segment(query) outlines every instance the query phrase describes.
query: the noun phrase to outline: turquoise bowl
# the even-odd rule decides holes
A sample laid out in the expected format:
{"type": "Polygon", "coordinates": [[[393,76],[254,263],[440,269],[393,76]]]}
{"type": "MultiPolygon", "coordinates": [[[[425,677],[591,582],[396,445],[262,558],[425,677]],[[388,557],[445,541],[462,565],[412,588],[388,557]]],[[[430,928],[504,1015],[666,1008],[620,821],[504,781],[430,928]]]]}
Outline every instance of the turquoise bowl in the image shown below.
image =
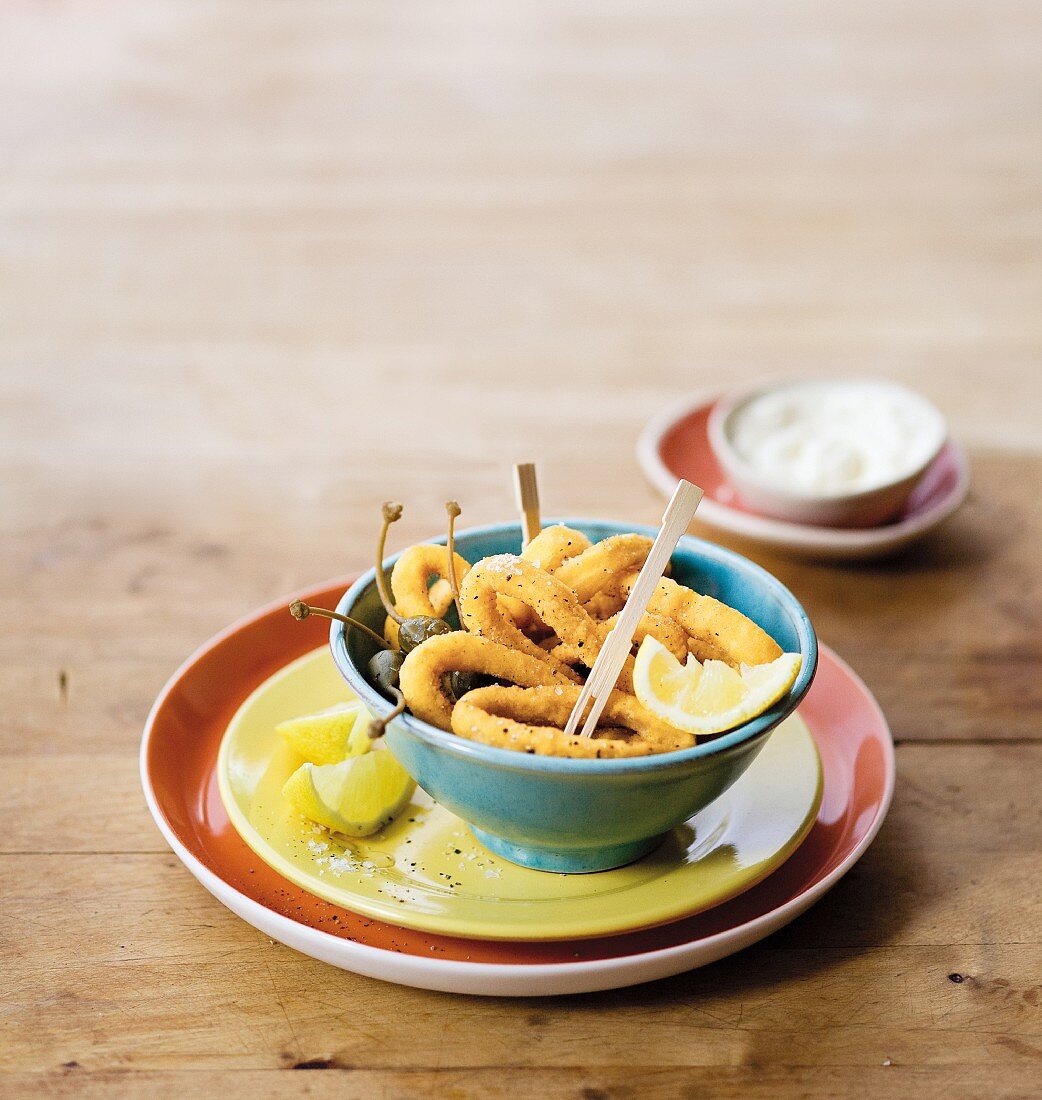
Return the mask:
{"type": "MultiPolygon", "coordinates": [[[[754,760],[771,733],[796,707],[810,686],[817,666],[817,642],[811,623],[797,600],[778,580],[740,554],[686,535],[671,558],[673,579],[731,605],[759,624],[787,652],[801,652],[802,668],[791,691],[764,714],[723,735],[681,751],[628,759],[579,760],[517,753],[469,741],[405,714],[390,723],[385,734],[390,749],[428,795],[467,822],[476,837],[493,852],[523,866],[558,873],[592,872],[624,865],[654,849],[671,830],[726,791],[754,760]]],[[[333,658],[351,689],[377,714],[387,714],[393,705],[367,681],[364,670],[376,647],[371,641],[334,620],[329,637],[333,658]]],[[[458,552],[472,563],[488,555],[520,552],[521,534],[517,523],[462,530],[456,540],[458,552]]],[[[384,616],[371,569],[344,594],[337,608],[382,632],[384,616]]],[[[628,530],[654,537],[658,530],[606,522],[565,519],[559,521],[584,532],[593,542],[628,530]]]]}

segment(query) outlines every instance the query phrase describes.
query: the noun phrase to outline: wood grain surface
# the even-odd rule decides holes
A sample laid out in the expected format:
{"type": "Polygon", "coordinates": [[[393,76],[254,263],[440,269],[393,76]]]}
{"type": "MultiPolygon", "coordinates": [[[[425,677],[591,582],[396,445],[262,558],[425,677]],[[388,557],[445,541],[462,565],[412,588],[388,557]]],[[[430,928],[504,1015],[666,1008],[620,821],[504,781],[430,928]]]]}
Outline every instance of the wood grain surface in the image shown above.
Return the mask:
{"type": "Polygon", "coordinates": [[[1042,1077],[1042,308],[1042,14],[1028,0],[730,3],[269,3],[241,0],[105,0],[85,5],[18,0],[0,10],[0,586],[0,1095],[660,1098],[678,1096],[1036,1097],[1042,1077]],[[654,523],[662,506],[635,466],[632,446],[644,420],[683,395],[778,371],[876,371],[905,380],[939,403],[971,453],[975,486],[965,509],[931,539],[893,562],[831,567],[749,551],[801,597],[821,633],[866,679],[888,713],[898,745],[899,782],[892,815],[861,865],[801,919],[759,946],[695,973],[620,992],[532,1001],[453,997],[388,985],[329,968],[269,941],[207,896],[170,853],[145,813],[135,749],[151,700],[188,651],[253,606],[368,563],[379,501],[405,500],[401,542],[440,531],[444,498],[460,498],[466,524],[496,521],[512,511],[511,463],[539,462],[544,510],[654,523]]]}

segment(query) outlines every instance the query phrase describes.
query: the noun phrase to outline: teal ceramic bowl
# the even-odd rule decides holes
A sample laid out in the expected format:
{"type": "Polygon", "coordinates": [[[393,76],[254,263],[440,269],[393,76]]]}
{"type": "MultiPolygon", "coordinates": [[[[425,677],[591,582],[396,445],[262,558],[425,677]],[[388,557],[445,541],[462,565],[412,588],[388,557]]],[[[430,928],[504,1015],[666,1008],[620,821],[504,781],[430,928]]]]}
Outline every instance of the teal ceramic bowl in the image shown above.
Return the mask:
{"type": "MultiPolygon", "coordinates": [[[[810,686],[817,664],[816,635],[801,605],[779,581],[746,558],[708,542],[684,536],[672,557],[672,578],[737,608],[767,631],[786,652],[801,652],[802,668],[790,693],[761,716],[731,731],[686,750],[630,759],[576,760],[518,753],[469,741],[405,714],[388,724],[386,742],[400,762],[431,797],[463,819],[486,848],[518,864],[551,872],[593,872],[627,864],[655,848],[668,832],[726,791],[753,761],[774,728],[793,711],[810,686]]],[[[330,639],[333,658],[348,684],[375,714],[387,714],[393,705],[367,681],[364,670],[375,649],[373,642],[333,621],[330,639]]],[[[460,531],[456,539],[458,552],[472,563],[488,555],[520,552],[521,532],[516,523],[460,531]]],[[[384,616],[371,569],[345,593],[337,608],[382,632],[384,616]]],[[[584,532],[593,542],[628,530],[655,537],[658,530],[611,523],[568,519],[559,521],[584,532]]]]}

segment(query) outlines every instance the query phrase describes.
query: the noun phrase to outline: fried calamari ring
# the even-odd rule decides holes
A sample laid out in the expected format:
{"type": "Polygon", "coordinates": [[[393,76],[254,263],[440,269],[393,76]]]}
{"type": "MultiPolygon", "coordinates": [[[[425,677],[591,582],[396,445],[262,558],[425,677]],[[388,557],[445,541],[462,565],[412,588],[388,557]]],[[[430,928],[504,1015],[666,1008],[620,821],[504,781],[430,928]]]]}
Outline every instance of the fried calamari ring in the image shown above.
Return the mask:
{"type": "MultiPolygon", "coordinates": [[[[666,577],[659,581],[648,606],[650,612],[675,619],[687,633],[689,650],[701,661],[717,658],[736,668],[743,663],[754,665],[769,663],[782,654],[782,649],[762,628],[737,610],[709,596],[702,595],[666,577]]],[[[636,578],[634,574],[622,582],[623,591],[628,595],[636,578]]]]}
{"type": "Polygon", "coordinates": [[[611,536],[593,545],[580,554],[565,561],[554,571],[556,577],[574,591],[580,603],[585,604],[604,589],[618,585],[621,576],[637,571],[642,567],[653,545],[652,539],[637,534],[629,533],[611,536]]]}
{"type": "MultiPolygon", "coordinates": [[[[390,582],[396,610],[404,619],[422,615],[441,620],[454,602],[448,579],[448,553],[446,547],[438,544],[417,544],[404,551],[396,561],[391,574],[390,582]]],[[[397,624],[389,618],[385,621],[384,636],[393,645],[397,644],[397,624]]],[[[456,553],[453,558],[458,578],[462,578],[470,568],[469,562],[456,553]]]]}
{"type": "Polygon", "coordinates": [[[601,718],[606,726],[634,730],[634,737],[615,736],[603,730],[589,738],[564,735],[563,728],[579,697],[580,689],[574,684],[523,688],[491,686],[472,690],[457,702],[452,713],[452,730],[459,736],[497,747],[529,753],[580,758],[632,757],[686,748],[696,743],[693,735],[669,726],[648,712],[634,697],[618,691],[612,692],[601,718]]]}
{"type": "Polygon", "coordinates": [[[500,603],[501,598],[509,597],[525,603],[545,625],[564,641],[581,648],[599,649],[600,639],[596,623],[581,606],[573,591],[551,574],[517,555],[502,554],[485,558],[475,564],[461,586],[461,601],[464,629],[490,638],[505,646],[549,663],[574,682],[574,673],[523,633],[504,612],[500,603]]]}
{"type": "MultiPolygon", "coordinates": [[[[552,574],[563,562],[581,553],[592,545],[589,539],[580,531],[561,525],[554,525],[543,529],[521,551],[521,557],[552,574]]],[[[537,617],[530,607],[518,600],[503,596],[500,601],[501,605],[509,614],[518,628],[524,631],[532,631],[540,625],[537,617]]]]}
{"type": "MultiPolygon", "coordinates": [[[[391,575],[391,588],[397,610],[405,618],[421,615],[441,618],[452,604],[452,593],[448,581],[448,552],[446,547],[438,544],[421,544],[411,547],[402,553],[395,563],[391,575]]],[[[470,564],[457,553],[453,556],[457,577],[462,579],[470,569],[470,564]]]]}
{"type": "MultiPolygon", "coordinates": [[[[569,665],[579,663],[590,669],[615,623],[614,619],[601,622],[594,620],[579,603],[575,593],[555,576],[514,555],[497,555],[477,562],[461,588],[464,628],[495,640],[505,646],[548,661],[553,667],[574,681],[576,677],[569,665]],[[502,611],[501,602],[505,595],[525,602],[554,633],[560,642],[548,648],[527,637],[502,611]]],[[[649,634],[657,638],[680,660],[685,660],[688,652],[687,636],[681,627],[664,616],[645,614],[635,633],[638,641],[649,634]]],[[[618,682],[623,691],[632,692],[632,658],[626,662],[618,682]]]]}
{"type": "Polygon", "coordinates": [[[584,605],[589,614],[596,619],[603,621],[617,614],[625,606],[626,597],[617,583],[608,588],[597,593],[588,601],[584,605]]]}
{"type": "MultiPolygon", "coordinates": [[[[669,650],[680,661],[686,660],[688,639],[685,630],[674,618],[653,612],[645,612],[638,624],[634,633],[633,642],[638,645],[648,636],[653,637],[669,650]]],[[[605,636],[616,626],[618,618],[618,613],[603,622],[602,629],[606,626],[605,636]]]]}
{"type": "MultiPolygon", "coordinates": [[[[643,615],[634,633],[633,642],[639,645],[645,637],[652,636],[668,649],[679,662],[686,661],[689,650],[687,634],[679,623],[668,617],[648,612],[643,615]]],[[[579,647],[566,642],[560,642],[547,648],[550,654],[569,666],[579,664],[590,667],[617,621],[617,614],[606,620],[595,623],[600,639],[592,653],[586,646],[579,647]]],[[[633,675],[634,659],[631,654],[626,659],[616,684],[617,689],[629,694],[633,693],[633,675]]]]}
{"type": "Polygon", "coordinates": [[[520,556],[540,568],[553,573],[566,561],[581,554],[592,546],[589,538],[580,531],[561,525],[554,525],[543,529],[523,549],[520,556]]]}
{"type": "Polygon", "coordinates": [[[446,730],[451,729],[451,716],[454,703],[446,689],[445,682],[447,674],[459,671],[478,672],[525,687],[571,683],[567,678],[553,669],[547,662],[524,653],[518,653],[490,639],[460,631],[434,636],[421,643],[406,656],[399,673],[399,686],[412,713],[418,718],[446,730]]]}

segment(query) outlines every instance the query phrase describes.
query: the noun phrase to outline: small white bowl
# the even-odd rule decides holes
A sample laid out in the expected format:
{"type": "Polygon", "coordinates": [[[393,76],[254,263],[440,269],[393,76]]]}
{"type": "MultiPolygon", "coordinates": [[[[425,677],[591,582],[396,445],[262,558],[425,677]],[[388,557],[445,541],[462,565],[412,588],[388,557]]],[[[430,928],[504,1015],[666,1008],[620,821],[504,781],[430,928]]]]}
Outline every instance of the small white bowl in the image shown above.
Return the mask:
{"type": "Polygon", "coordinates": [[[845,379],[806,378],[764,383],[720,399],[711,411],[707,425],[710,444],[723,470],[745,503],[760,514],[802,524],[830,527],[869,528],[888,522],[901,513],[915,489],[948,440],[948,430],[943,416],[930,402],[908,388],[886,380],[857,378],[845,379]],[[804,397],[808,403],[845,392],[854,396],[857,390],[885,397],[914,414],[923,437],[906,461],[864,485],[849,489],[838,487],[820,490],[801,488],[754,465],[735,443],[735,429],[742,415],[753,402],[765,396],[805,390],[804,397]]]}

